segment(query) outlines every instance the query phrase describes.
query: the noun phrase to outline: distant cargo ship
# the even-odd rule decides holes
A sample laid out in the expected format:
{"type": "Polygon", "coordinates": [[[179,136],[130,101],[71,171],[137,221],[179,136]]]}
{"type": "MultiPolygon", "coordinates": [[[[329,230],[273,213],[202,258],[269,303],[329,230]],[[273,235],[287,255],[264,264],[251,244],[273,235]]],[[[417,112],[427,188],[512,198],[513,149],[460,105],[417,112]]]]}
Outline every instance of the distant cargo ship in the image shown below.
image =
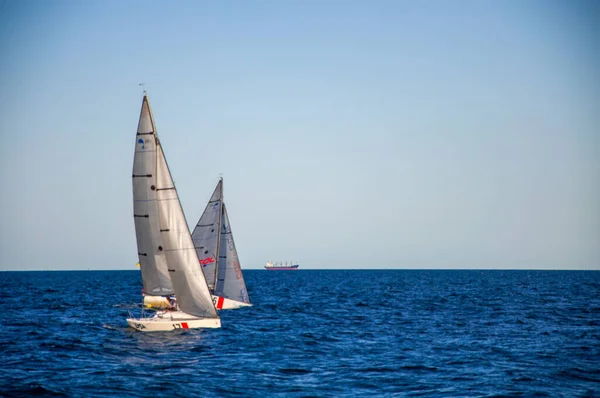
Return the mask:
{"type": "Polygon", "coordinates": [[[288,265],[287,261],[286,263],[281,262],[278,264],[270,261],[266,263],[265,268],[265,269],[270,270],[296,270],[299,268],[299,264],[293,264],[291,261],[288,265]]]}

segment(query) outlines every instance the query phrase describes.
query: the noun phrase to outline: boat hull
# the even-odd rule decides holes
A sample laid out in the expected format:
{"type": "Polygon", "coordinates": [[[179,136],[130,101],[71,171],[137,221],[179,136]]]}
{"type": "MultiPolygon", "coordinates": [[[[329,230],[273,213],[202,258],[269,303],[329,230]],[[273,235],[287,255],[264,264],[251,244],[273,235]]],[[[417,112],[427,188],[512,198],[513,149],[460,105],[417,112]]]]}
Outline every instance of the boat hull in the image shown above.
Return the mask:
{"type": "Polygon", "coordinates": [[[298,270],[298,269],[297,265],[296,267],[265,267],[266,270],[275,271],[284,271],[298,270]]]}
{"type": "Polygon", "coordinates": [[[220,318],[198,318],[180,311],[160,311],[155,316],[147,318],[128,318],[127,323],[136,330],[144,332],[169,331],[183,329],[212,328],[221,328],[221,323],[220,318]]]}
{"type": "Polygon", "coordinates": [[[244,307],[251,307],[252,304],[247,303],[229,299],[223,297],[212,295],[213,302],[217,310],[221,310],[236,309],[244,307]]]}

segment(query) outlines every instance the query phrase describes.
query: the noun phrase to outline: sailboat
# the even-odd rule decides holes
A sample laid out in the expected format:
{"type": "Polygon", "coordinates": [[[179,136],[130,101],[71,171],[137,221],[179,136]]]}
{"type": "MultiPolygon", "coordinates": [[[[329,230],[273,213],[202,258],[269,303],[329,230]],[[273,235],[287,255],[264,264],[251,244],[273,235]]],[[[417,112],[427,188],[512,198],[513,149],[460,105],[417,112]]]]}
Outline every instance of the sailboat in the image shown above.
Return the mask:
{"type": "Polygon", "coordinates": [[[223,201],[223,180],[221,177],[203,213],[193,231],[192,237],[200,265],[207,281],[215,306],[218,310],[229,309],[251,306],[233,236],[225,203],[223,201]]]}
{"type": "Polygon", "coordinates": [[[199,262],[189,230],[165,156],[157,134],[147,94],[144,94],[136,138],[133,174],[134,216],[139,259],[145,296],[163,300],[165,296],[174,294],[177,299],[177,306],[171,310],[156,312],[152,317],[127,318],[128,325],[139,331],[167,331],[177,329],[200,328],[217,328],[221,326],[220,318],[217,313],[204,275],[198,266],[199,262]]]}

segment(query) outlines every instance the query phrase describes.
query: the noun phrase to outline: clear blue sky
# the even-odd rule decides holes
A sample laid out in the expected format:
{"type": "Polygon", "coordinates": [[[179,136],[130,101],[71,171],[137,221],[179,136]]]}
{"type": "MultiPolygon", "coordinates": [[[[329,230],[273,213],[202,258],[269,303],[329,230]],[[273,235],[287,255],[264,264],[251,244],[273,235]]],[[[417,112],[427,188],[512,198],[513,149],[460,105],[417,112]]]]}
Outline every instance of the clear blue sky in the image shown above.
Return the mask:
{"type": "Polygon", "coordinates": [[[137,260],[132,209],[131,174],[135,136],[141,102],[140,82],[146,83],[158,128],[189,224],[197,222],[221,172],[224,176],[225,197],[243,269],[262,267],[267,260],[296,260],[305,268],[600,268],[600,3],[596,1],[308,1],[0,1],[0,94],[1,224],[0,269],[132,269],[137,260]]]}

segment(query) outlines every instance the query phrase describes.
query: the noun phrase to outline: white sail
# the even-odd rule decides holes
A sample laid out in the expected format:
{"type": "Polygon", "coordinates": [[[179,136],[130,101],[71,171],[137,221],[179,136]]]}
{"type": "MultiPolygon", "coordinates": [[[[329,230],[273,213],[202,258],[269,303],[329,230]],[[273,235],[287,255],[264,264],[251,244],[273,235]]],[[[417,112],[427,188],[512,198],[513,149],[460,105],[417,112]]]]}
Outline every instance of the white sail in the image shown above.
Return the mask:
{"type": "Polygon", "coordinates": [[[161,237],[164,244],[158,249],[165,253],[170,275],[178,306],[183,312],[199,317],[218,318],[204,275],[199,265],[199,261],[177,193],[160,144],[157,137],[157,177],[156,192],[158,203],[161,237]]]}
{"type": "Polygon", "coordinates": [[[143,288],[146,294],[158,296],[172,294],[173,290],[170,277],[167,268],[165,253],[159,250],[162,244],[159,227],[158,207],[156,197],[156,191],[152,189],[156,184],[157,174],[156,163],[157,149],[154,123],[147,96],[145,94],[143,101],[137,130],[132,179],[133,183],[134,215],[139,261],[142,276],[143,288]]]}
{"type": "Polygon", "coordinates": [[[213,289],[216,277],[216,268],[218,256],[218,245],[220,234],[220,220],[222,212],[222,180],[220,180],[217,185],[207,205],[192,234],[192,239],[203,271],[210,288],[213,289]]]}
{"type": "Polygon", "coordinates": [[[250,303],[243,275],[233,237],[231,226],[229,222],[226,206],[223,203],[223,210],[219,261],[217,271],[217,281],[215,291],[216,295],[248,304],[250,303]]]}

